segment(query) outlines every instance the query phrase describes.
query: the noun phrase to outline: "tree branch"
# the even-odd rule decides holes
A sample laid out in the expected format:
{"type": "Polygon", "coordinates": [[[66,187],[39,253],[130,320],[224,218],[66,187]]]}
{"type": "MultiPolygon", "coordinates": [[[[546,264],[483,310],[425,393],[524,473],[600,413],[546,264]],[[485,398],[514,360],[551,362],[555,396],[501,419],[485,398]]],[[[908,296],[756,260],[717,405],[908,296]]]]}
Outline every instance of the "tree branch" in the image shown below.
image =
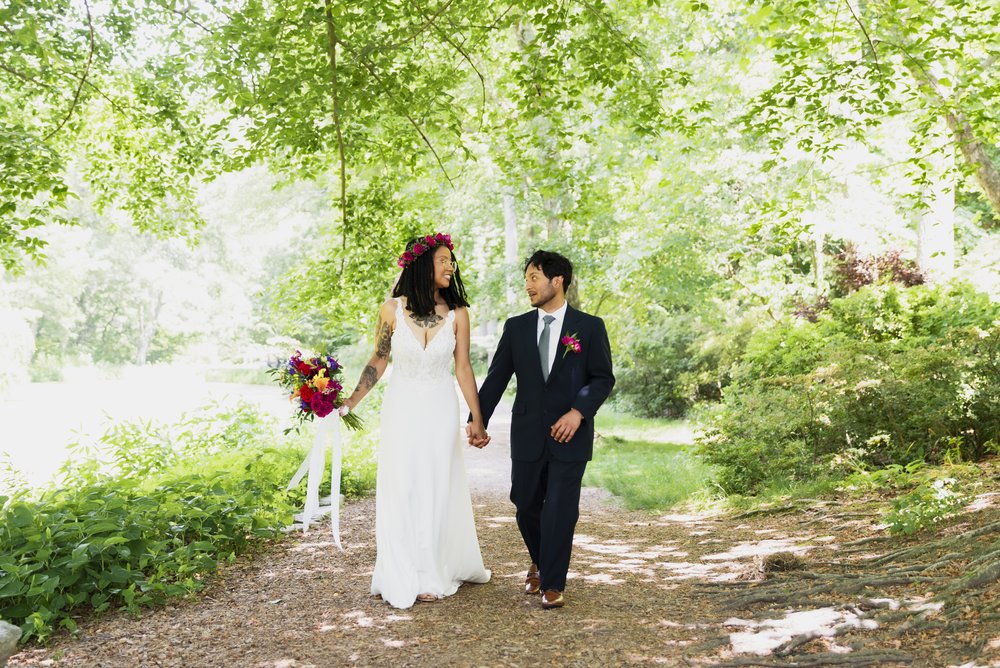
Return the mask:
{"type": "Polygon", "coordinates": [[[415,129],[434,157],[448,182],[454,189],[454,183],[444,166],[441,158],[421,127],[408,111],[406,105],[394,95],[392,91],[383,81],[376,72],[372,63],[364,56],[360,54],[344,41],[339,41],[340,44],[358,59],[386,95],[396,104],[399,111],[415,129]]]}
{"type": "Polygon", "coordinates": [[[56,89],[48,83],[38,80],[11,67],[7,65],[0,63],[0,70],[5,71],[27,83],[28,83],[42,87],[50,91],[55,91],[56,89]]]}
{"type": "Polygon", "coordinates": [[[861,30],[872,52],[876,67],[881,74],[883,74],[877,55],[876,48],[865,26],[854,9],[850,1],[851,0],[845,0],[845,3],[851,13],[854,20],[861,30]]]}
{"type": "Polygon", "coordinates": [[[647,58],[634,47],[617,27],[613,25],[593,6],[584,0],[580,0],[580,4],[587,8],[591,13],[601,21],[608,30],[608,31],[616,36],[623,46],[637,57],[644,63],[648,64],[647,58]]]}
{"type": "Polygon", "coordinates": [[[89,5],[87,0],[82,0],[85,8],[89,35],[89,49],[86,63],[83,72],[80,76],[80,81],[76,89],[70,106],[65,116],[59,124],[51,132],[44,136],[43,142],[46,142],[61,130],[69,120],[76,108],[84,85],[88,77],[92,63],[95,50],[95,37],[93,24],[89,5]]]}
{"type": "MultiPolygon", "coordinates": [[[[423,33],[429,26],[433,24],[433,20],[440,16],[453,4],[454,0],[447,0],[432,16],[421,25],[411,34],[400,41],[395,43],[391,43],[377,48],[372,49],[372,51],[384,52],[394,50],[413,41],[423,33]]],[[[421,13],[423,14],[422,8],[421,13]]]]}
{"type": "MultiPolygon", "coordinates": [[[[199,28],[208,34],[215,36],[215,31],[193,18],[189,16],[187,11],[181,11],[171,6],[165,8],[170,12],[179,16],[184,20],[199,28]]],[[[251,87],[255,95],[257,91],[257,83],[253,74],[254,70],[247,61],[232,44],[226,43],[226,46],[245,67],[250,74],[251,87]]],[[[232,18],[227,16],[230,20],[232,18]]]]}
{"type": "MultiPolygon", "coordinates": [[[[459,52],[464,59],[474,71],[480,80],[482,95],[482,106],[480,112],[480,131],[484,125],[483,116],[487,98],[485,77],[476,66],[467,52],[462,46],[454,42],[447,34],[437,23],[434,17],[429,17],[429,21],[445,42],[452,46],[455,50],[459,52]]],[[[417,5],[417,10],[426,17],[422,8],[417,5]]]]}
{"type": "MultiPolygon", "coordinates": [[[[331,80],[331,91],[333,99],[333,116],[337,139],[340,174],[340,187],[342,239],[342,248],[346,251],[347,241],[348,213],[347,196],[346,155],[343,137],[340,115],[339,86],[337,66],[337,46],[339,42],[333,17],[331,4],[331,0],[325,0],[325,18],[328,41],[328,52],[331,80]]],[[[345,256],[341,256],[341,273],[344,268],[343,264],[345,256]]]]}

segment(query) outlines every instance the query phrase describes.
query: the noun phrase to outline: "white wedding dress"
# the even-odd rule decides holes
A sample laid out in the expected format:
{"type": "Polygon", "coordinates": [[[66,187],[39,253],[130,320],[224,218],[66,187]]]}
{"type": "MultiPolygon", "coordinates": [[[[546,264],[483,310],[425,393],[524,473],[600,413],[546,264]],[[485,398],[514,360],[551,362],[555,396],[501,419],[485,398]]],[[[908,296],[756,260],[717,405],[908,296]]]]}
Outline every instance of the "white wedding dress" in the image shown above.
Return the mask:
{"type": "Polygon", "coordinates": [[[455,348],[452,310],[424,348],[409,324],[400,301],[396,300],[396,326],[391,338],[393,367],[383,402],[376,491],[376,533],[377,555],[370,592],[398,608],[410,608],[419,594],[432,594],[439,597],[452,595],[463,582],[487,583],[492,573],[484,567],[474,523],[470,493],[466,476],[455,386],[451,366],[455,348]]]}

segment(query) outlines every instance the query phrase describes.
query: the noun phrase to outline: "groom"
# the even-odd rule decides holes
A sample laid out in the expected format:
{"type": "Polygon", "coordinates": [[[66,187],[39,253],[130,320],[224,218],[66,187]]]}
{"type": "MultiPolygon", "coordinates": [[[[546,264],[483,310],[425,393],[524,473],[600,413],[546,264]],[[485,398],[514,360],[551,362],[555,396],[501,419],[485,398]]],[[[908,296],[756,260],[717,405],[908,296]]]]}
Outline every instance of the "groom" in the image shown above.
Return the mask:
{"type": "MultiPolygon", "coordinates": [[[[511,501],[515,504],[518,526],[532,561],[525,583],[525,593],[532,595],[542,592],[541,606],[546,609],[562,607],[575,527],[578,518],[581,483],[586,465],[592,456],[595,414],[614,386],[610,346],[603,320],[570,307],[564,296],[572,281],[573,268],[569,260],[556,252],[536,251],[525,265],[525,288],[534,310],[507,320],[492,363],[478,394],[484,422],[488,422],[513,374],[517,377],[517,391],[513,406],[510,438],[512,465],[511,501]]],[[[480,445],[469,431],[470,444],[480,445]]]]}

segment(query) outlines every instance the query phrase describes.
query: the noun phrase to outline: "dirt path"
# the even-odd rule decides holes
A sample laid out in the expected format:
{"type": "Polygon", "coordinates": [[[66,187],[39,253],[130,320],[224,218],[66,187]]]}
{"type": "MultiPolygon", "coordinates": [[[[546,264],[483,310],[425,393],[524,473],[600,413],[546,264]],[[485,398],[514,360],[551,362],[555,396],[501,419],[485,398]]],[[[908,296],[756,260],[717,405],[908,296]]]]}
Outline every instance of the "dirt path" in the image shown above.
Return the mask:
{"type": "MultiPolygon", "coordinates": [[[[733,602],[756,587],[763,555],[789,550],[803,556],[811,566],[800,574],[786,574],[788,590],[806,590],[823,573],[849,568],[851,558],[838,558],[844,542],[883,533],[872,527],[878,517],[862,509],[755,516],[747,519],[626,512],[601,490],[585,489],[567,593],[569,604],[561,610],[542,611],[537,599],[520,593],[527,561],[506,496],[509,467],[506,445],[499,438],[484,451],[468,451],[467,460],[484,560],[494,573],[491,583],[465,586],[449,599],[396,611],[368,593],[374,558],[374,498],[349,503],[342,514],[342,536],[346,553],[339,554],[323,530],[291,535],[266,553],[228,568],[198,597],[132,618],[116,613],[81,622],[79,638],[64,638],[45,649],[26,649],[12,659],[10,666],[163,667],[239,666],[281,668],[344,666],[419,666],[834,665],[838,656],[851,665],[977,666],[1000,665],[1000,628],[974,627],[971,639],[932,631],[906,634],[867,618],[861,607],[843,607],[847,600],[829,600],[831,613],[818,604],[782,626],[760,630],[748,626],[756,615],[782,619],[787,611],[767,610],[766,603],[740,607],[733,602]],[[794,648],[795,660],[752,653],[771,650],[804,632],[814,635],[794,648]],[[822,638],[823,624],[842,631],[838,638],[822,638]]],[[[905,602],[926,592],[889,589],[883,595],[905,602]]],[[[507,430],[493,425],[495,435],[507,430]]]]}

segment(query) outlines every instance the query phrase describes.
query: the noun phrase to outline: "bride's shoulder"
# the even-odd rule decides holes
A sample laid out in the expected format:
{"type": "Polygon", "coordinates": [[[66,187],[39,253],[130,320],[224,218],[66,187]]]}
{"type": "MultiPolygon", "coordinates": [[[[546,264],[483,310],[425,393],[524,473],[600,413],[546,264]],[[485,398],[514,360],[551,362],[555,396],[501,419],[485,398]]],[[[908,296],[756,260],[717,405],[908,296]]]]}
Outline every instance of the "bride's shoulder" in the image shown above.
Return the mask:
{"type": "Polygon", "coordinates": [[[384,322],[394,323],[398,305],[401,305],[401,302],[398,302],[397,298],[389,298],[380,306],[380,316],[384,322]]]}

